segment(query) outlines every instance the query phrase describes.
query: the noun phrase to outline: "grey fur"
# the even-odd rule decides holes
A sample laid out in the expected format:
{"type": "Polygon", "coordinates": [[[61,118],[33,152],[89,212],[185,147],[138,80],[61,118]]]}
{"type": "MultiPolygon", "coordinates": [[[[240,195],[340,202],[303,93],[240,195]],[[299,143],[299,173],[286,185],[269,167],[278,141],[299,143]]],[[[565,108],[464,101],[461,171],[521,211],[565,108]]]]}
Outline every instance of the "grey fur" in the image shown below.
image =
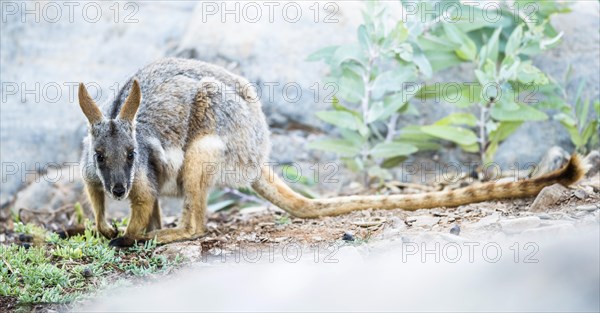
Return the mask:
{"type": "MultiPolygon", "coordinates": [[[[243,171],[246,167],[250,171],[267,162],[270,149],[269,132],[261,106],[252,92],[246,80],[219,67],[201,61],[171,58],[167,58],[152,63],[140,70],[126,82],[115,99],[102,106],[102,110],[105,120],[100,123],[90,125],[90,131],[84,142],[82,157],[83,175],[87,182],[98,187],[102,184],[104,191],[111,195],[111,184],[120,179],[126,181],[128,192],[132,182],[123,178],[126,176],[132,178],[138,175],[147,175],[157,197],[165,183],[174,179],[178,182],[175,194],[181,194],[181,183],[179,177],[166,177],[180,174],[178,169],[173,169],[166,155],[169,151],[185,154],[188,145],[198,136],[199,132],[214,133],[224,144],[223,160],[219,162],[218,167],[243,171]],[[211,86],[209,114],[214,115],[214,124],[197,127],[189,127],[194,121],[195,98],[200,90],[211,86]],[[138,80],[141,88],[142,100],[133,125],[119,119],[118,114],[129,93],[134,79],[138,80]],[[133,144],[135,148],[135,163],[129,176],[122,171],[126,164],[125,152],[133,144]],[[111,173],[103,173],[94,157],[97,149],[106,151],[106,163],[110,165],[111,173]]],[[[243,186],[250,186],[252,182],[242,179],[231,179],[226,175],[217,175],[217,184],[236,187],[243,186]]]]}

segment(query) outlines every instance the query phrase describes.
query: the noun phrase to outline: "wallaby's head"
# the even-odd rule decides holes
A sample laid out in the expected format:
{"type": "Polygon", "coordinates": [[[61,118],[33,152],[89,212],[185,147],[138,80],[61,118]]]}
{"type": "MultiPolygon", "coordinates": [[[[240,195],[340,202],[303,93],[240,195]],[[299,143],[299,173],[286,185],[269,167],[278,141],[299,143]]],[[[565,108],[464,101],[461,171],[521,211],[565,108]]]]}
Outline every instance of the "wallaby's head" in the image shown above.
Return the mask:
{"type": "Polygon", "coordinates": [[[113,119],[106,118],[86,90],[85,86],[81,83],[79,87],[79,103],[82,110],[89,122],[89,131],[91,136],[90,147],[93,158],[94,168],[103,185],[104,190],[112,197],[118,200],[126,198],[131,190],[135,170],[137,142],[135,136],[135,116],[141,101],[141,93],[138,81],[134,80],[130,92],[117,117],[113,119]]]}

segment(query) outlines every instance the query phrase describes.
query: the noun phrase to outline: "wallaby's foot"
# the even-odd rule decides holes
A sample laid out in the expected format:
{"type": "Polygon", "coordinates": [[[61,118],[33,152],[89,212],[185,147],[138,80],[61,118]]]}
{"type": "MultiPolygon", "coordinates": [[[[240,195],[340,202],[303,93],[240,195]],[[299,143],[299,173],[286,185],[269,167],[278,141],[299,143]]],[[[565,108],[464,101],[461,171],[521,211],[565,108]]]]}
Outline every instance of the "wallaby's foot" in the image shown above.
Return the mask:
{"type": "Polygon", "coordinates": [[[123,247],[130,247],[137,243],[142,243],[146,240],[137,240],[130,237],[124,236],[122,237],[114,238],[109,242],[109,246],[114,247],[120,248],[123,247]]]}
{"type": "Polygon", "coordinates": [[[97,231],[101,233],[102,235],[108,239],[113,239],[117,237],[118,235],[118,230],[116,227],[112,227],[107,223],[99,223],[97,227],[97,231]]]}

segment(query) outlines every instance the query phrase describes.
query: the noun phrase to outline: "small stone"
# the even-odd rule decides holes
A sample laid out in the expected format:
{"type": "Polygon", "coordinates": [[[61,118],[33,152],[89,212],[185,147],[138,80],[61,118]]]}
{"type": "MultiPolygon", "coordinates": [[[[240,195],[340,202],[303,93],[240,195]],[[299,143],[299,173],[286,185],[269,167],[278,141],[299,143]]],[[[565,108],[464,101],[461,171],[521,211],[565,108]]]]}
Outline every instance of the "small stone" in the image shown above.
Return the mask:
{"type": "Polygon", "coordinates": [[[417,216],[413,218],[412,226],[419,227],[433,227],[431,226],[438,224],[441,218],[428,215],[420,215],[422,216],[417,216]]]}
{"type": "Polygon", "coordinates": [[[588,197],[588,195],[584,190],[578,189],[574,192],[574,196],[581,200],[582,200],[588,197]]]}
{"type": "Polygon", "coordinates": [[[590,167],[587,173],[586,172],[586,177],[590,178],[591,177],[595,175],[599,172],[600,172],[600,152],[595,150],[591,152],[585,157],[586,164],[587,163],[590,167]]]}
{"type": "Polygon", "coordinates": [[[575,210],[584,211],[592,212],[597,210],[600,209],[600,205],[596,204],[597,205],[587,205],[577,206],[575,210]]]}
{"type": "Polygon", "coordinates": [[[354,241],[355,239],[353,234],[349,232],[345,232],[342,237],[342,240],[347,241],[354,241]]]}
{"type": "Polygon", "coordinates": [[[21,242],[32,242],[33,240],[33,236],[29,234],[21,233],[20,235],[19,233],[18,240],[21,242]]]}
{"type": "Polygon", "coordinates": [[[497,223],[500,218],[500,216],[498,213],[494,213],[490,215],[482,218],[478,221],[469,225],[469,228],[485,228],[496,223],[497,223]]]}
{"type": "Polygon", "coordinates": [[[543,220],[551,220],[553,219],[549,214],[545,213],[541,213],[537,214],[538,217],[543,220]]]}
{"type": "Polygon", "coordinates": [[[543,157],[539,164],[538,170],[533,173],[532,178],[535,178],[551,172],[556,170],[560,168],[567,163],[571,155],[565,151],[565,150],[558,146],[552,146],[546,153],[543,157]]]}
{"type": "Polygon", "coordinates": [[[541,219],[536,216],[528,216],[530,217],[525,217],[510,219],[502,220],[499,222],[501,226],[505,233],[512,234],[520,233],[527,229],[536,228],[541,224],[541,219]]]}
{"type": "Polygon", "coordinates": [[[82,272],[82,276],[87,277],[85,278],[89,277],[92,277],[93,276],[93,272],[89,267],[85,267],[87,268],[84,268],[82,272]]]}
{"type": "Polygon", "coordinates": [[[450,233],[457,236],[459,235],[461,230],[459,226],[455,224],[450,230],[450,233]]]}
{"type": "Polygon", "coordinates": [[[202,247],[191,244],[187,242],[177,242],[168,244],[158,247],[153,253],[153,255],[162,255],[166,256],[170,260],[175,260],[179,256],[191,261],[199,260],[201,257],[202,247]]]}
{"type": "Polygon", "coordinates": [[[31,246],[31,244],[26,242],[22,243],[21,242],[21,246],[26,249],[29,249],[31,246]]]}
{"type": "Polygon", "coordinates": [[[559,184],[555,184],[550,186],[543,188],[529,208],[530,211],[535,212],[541,212],[555,205],[559,201],[565,198],[565,192],[567,189],[563,186],[559,184]]]}

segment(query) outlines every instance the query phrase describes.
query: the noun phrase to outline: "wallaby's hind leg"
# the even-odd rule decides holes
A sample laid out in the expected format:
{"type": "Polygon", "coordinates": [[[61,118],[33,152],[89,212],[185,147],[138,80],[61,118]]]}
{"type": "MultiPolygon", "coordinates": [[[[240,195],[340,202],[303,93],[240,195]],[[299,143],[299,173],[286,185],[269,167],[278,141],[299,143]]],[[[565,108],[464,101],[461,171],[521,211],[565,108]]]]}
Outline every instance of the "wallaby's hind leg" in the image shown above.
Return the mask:
{"type": "Polygon", "coordinates": [[[175,241],[197,238],[204,234],[204,220],[206,209],[208,193],[213,181],[217,163],[222,152],[222,141],[216,136],[208,135],[194,141],[187,150],[184,159],[184,163],[181,171],[184,193],[184,204],[181,223],[177,228],[157,230],[149,233],[148,238],[156,238],[159,243],[167,243],[175,241]]]}

